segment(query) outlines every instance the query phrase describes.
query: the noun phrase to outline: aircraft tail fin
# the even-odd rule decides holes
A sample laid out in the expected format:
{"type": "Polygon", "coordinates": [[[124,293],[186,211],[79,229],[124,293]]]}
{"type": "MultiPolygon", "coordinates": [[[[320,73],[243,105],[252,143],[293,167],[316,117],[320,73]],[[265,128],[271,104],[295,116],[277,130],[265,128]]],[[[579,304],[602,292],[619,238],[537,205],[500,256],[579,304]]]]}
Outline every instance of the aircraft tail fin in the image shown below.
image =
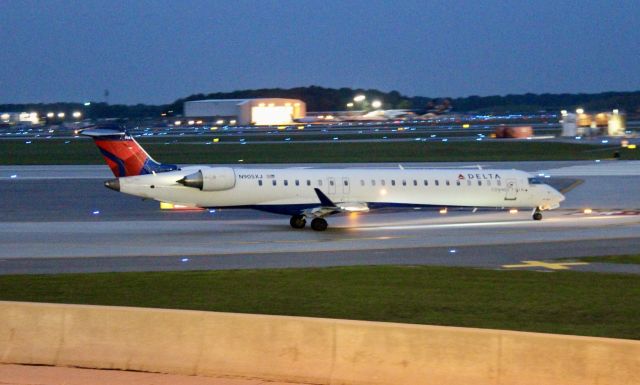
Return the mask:
{"type": "Polygon", "coordinates": [[[106,162],[116,177],[121,177],[164,172],[178,169],[178,165],[167,164],[163,164],[156,161],[141,147],[135,139],[123,130],[110,128],[92,128],[82,131],[81,135],[92,137],[103,156],[106,162]]]}

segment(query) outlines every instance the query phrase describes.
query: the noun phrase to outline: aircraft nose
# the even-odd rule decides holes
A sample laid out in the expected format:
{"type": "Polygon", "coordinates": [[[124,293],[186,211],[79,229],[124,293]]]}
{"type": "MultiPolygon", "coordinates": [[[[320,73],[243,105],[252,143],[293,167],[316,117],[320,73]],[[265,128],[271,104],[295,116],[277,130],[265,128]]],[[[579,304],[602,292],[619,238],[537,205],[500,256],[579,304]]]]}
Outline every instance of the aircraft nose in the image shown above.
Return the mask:
{"type": "Polygon", "coordinates": [[[120,191],[120,183],[119,178],[115,178],[117,179],[112,179],[104,182],[105,187],[116,191],[120,191]]]}

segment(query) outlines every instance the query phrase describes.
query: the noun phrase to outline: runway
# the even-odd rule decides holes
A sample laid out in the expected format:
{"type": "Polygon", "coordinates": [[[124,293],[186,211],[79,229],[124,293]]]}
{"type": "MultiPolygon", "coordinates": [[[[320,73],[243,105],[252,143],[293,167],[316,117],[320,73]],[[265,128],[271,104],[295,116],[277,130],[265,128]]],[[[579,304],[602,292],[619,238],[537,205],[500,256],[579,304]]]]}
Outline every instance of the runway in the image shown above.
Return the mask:
{"type": "MultiPolygon", "coordinates": [[[[504,268],[527,261],[542,261],[583,256],[640,253],[640,162],[520,162],[513,164],[491,164],[484,167],[518,168],[554,177],[580,177],[585,182],[569,193],[561,209],[545,213],[544,221],[531,221],[529,212],[451,212],[444,216],[432,211],[385,212],[358,216],[330,217],[330,230],[320,233],[309,230],[294,230],[289,227],[287,217],[242,210],[172,212],[160,211],[158,203],[124,195],[105,189],[100,180],[110,178],[107,167],[85,166],[48,166],[0,167],[0,243],[0,274],[123,271],[140,271],[329,266],[385,264],[425,264],[490,268],[504,268]],[[588,206],[595,211],[588,216],[581,212],[588,206]]],[[[570,266],[572,270],[640,273],[640,265],[587,264],[570,266]]],[[[523,269],[550,270],[543,266],[523,267],[523,269]]],[[[433,167],[433,165],[412,164],[408,167],[433,167]]]]}

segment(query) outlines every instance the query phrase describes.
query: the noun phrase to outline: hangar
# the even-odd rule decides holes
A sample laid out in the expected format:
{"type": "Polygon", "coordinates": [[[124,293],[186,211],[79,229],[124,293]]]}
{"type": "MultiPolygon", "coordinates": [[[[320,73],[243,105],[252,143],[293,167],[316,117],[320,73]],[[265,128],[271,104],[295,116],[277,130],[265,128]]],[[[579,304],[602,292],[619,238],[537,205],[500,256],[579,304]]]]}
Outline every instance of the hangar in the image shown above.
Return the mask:
{"type": "Polygon", "coordinates": [[[242,125],[273,125],[293,123],[294,119],[298,119],[306,116],[306,105],[303,101],[296,99],[272,98],[256,98],[252,99],[214,99],[191,101],[184,102],[184,116],[196,118],[210,118],[235,120],[242,125]]]}

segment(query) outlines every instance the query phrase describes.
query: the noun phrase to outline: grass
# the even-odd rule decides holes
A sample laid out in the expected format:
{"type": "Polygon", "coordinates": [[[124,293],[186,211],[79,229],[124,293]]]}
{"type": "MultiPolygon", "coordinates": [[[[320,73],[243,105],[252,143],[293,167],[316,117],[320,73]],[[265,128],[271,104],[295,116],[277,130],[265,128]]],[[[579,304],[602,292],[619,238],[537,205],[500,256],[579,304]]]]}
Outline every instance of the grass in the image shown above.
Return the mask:
{"type": "MultiPolygon", "coordinates": [[[[640,152],[612,147],[552,142],[441,142],[371,142],[349,143],[332,142],[326,143],[303,143],[299,142],[270,144],[211,144],[178,142],[167,144],[156,139],[139,141],[156,160],[167,163],[236,163],[241,159],[246,163],[303,163],[396,162],[457,161],[581,160],[610,158],[615,150],[620,150],[623,159],[640,159],[640,152]]],[[[91,140],[64,140],[50,139],[34,140],[29,144],[21,140],[0,140],[0,165],[49,164],[103,164],[103,159],[91,140]]]]}
{"type": "Polygon", "coordinates": [[[578,272],[545,273],[521,271],[500,271],[424,266],[372,266],[366,267],[215,271],[0,276],[0,299],[7,300],[167,308],[336,318],[503,329],[553,333],[640,339],[640,280],[637,276],[578,272]]]}
{"type": "Polygon", "coordinates": [[[604,256],[590,257],[576,258],[572,258],[572,260],[575,260],[587,262],[605,263],[628,264],[640,264],[640,255],[616,255],[612,256],[604,256]]]}

